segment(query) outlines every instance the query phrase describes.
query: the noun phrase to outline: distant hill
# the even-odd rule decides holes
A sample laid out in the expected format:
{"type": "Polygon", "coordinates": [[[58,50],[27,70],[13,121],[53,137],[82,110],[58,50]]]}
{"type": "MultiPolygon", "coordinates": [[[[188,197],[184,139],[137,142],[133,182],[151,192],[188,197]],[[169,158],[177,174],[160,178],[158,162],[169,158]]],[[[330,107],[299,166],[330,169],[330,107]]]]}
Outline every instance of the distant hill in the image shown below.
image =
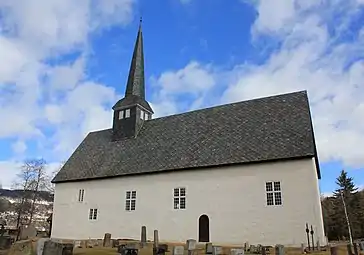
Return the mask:
{"type": "MultiPolygon", "coordinates": [[[[23,196],[24,192],[27,192],[32,193],[32,191],[15,190],[5,189],[0,189],[0,197],[5,197],[15,199],[20,198],[23,196]]],[[[39,199],[49,202],[53,202],[54,196],[54,195],[47,191],[38,191],[39,197],[39,199]]]]}

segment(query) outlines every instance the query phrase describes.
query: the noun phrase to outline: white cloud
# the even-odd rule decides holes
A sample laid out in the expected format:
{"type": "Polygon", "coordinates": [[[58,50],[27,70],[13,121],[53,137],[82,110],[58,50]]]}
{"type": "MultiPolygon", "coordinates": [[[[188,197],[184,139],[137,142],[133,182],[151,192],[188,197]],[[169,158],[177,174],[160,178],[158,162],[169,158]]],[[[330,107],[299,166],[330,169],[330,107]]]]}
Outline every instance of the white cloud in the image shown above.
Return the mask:
{"type": "MultiPolygon", "coordinates": [[[[114,90],[101,84],[89,81],[85,71],[90,50],[89,40],[91,36],[113,25],[127,25],[132,19],[135,0],[81,0],[76,2],[72,0],[52,0],[42,1],[36,0],[22,1],[2,0],[0,6],[0,122],[7,125],[0,125],[0,139],[12,137],[18,140],[11,146],[15,154],[22,154],[26,149],[25,141],[36,138],[40,147],[62,160],[67,157],[89,131],[102,128],[110,127],[111,118],[110,105],[116,101],[116,95],[114,90]],[[78,58],[74,61],[66,62],[57,62],[66,54],[72,55],[79,54],[78,58]],[[55,134],[51,137],[46,137],[44,132],[51,130],[55,134]]],[[[2,185],[7,185],[14,176],[17,163],[9,162],[1,162],[2,185]]]]}
{"type": "Polygon", "coordinates": [[[27,146],[25,142],[20,140],[16,141],[16,142],[12,144],[12,148],[14,152],[14,153],[19,154],[21,154],[25,152],[27,148],[27,146]]]}
{"type": "MultiPolygon", "coordinates": [[[[282,0],[276,1],[262,0],[255,2],[259,15],[252,28],[255,40],[259,40],[261,34],[282,42],[282,46],[273,52],[263,64],[246,63],[236,66],[231,70],[217,71],[210,66],[206,67],[201,64],[194,62],[179,70],[166,72],[156,79],[165,94],[169,95],[163,103],[172,101],[176,103],[170,109],[181,111],[183,107],[171,99],[191,90],[202,95],[227,85],[220,98],[220,104],[307,89],[310,101],[320,161],[341,160],[345,166],[360,167],[364,166],[364,160],[360,148],[364,141],[364,125],[362,120],[364,116],[364,63],[359,56],[364,57],[364,42],[362,34],[363,28],[358,32],[355,40],[351,41],[342,40],[345,31],[357,12],[358,3],[354,1],[335,0],[328,3],[323,1],[305,1],[282,0]],[[214,86],[215,80],[221,81],[228,76],[231,80],[225,84],[214,86]],[[331,24],[334,17],[337,23],[331,24]],[[335,36],[330,32],[335,29],[335,36]],[[192,75],[197,73],[205,75],[192,75]]],[[[195,97],[197,107],[209,105],[205,97],[195,97]]]]}

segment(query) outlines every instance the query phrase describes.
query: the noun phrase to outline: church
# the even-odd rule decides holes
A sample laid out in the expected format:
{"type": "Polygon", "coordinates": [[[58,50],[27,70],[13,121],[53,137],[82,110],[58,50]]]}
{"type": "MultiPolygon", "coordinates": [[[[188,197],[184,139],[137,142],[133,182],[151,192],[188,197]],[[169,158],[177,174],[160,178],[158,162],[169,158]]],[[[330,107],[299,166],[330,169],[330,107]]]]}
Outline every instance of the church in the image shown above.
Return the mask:
{"type": "Polygon", "coordinates": [[[301,91],[234,103],[153,119],[153,110],[146,99],[142,29],[140,24],[134,49],[124,97],[113,105],[113,126],[109,129],[90,132],[76,149],[52,181],[55,185],[54,207],[51,238],[82,240],[103,238],[105,233],[111,233],[113,239],[140,239],[142,226],[146,226],[148,239],[153,240],[153,230],[158,230],[160,242],[183,242],[191,238],[203,243],[208,242],[225,245],[241,245],[245,242],[252,244],[298,246],[307,242],[305,224],[313,225],[315,242],[326,243],[320,199],[319,182],[321,178],[307,92],[301,91]]]}

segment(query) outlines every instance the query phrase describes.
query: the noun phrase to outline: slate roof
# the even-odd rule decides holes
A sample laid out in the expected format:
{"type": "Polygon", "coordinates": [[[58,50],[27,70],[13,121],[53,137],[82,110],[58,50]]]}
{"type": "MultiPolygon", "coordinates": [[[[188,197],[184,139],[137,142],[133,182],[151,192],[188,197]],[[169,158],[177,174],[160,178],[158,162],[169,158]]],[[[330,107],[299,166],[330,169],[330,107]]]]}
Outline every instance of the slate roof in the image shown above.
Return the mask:
{"type": "MultiPolygon", "coordinates": [[[[112,129],[103,130],[89,133],[53,180],[53,182],[61,182],[122,176],[134,174],[142,174],[172,170],[177,171],[204,167],[287,159],[292,158],[313,157],[317,158],[308,100],[306,91],[291,93],[230,104],[184,113],[150,120],[146,121],[137,137],[119,141],[111,142],[112,129]]],[[[319,168],[318,177],[320,178],[319,168]]]]}

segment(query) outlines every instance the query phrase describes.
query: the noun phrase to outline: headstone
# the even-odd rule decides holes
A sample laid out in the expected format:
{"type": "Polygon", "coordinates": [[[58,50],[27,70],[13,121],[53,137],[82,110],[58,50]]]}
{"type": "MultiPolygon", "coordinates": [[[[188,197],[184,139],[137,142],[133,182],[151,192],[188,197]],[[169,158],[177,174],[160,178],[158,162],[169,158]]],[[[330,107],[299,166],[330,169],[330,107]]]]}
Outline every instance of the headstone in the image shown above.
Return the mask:
{"type": "Polygon", "coordinates": [[[283,245],[279,245],[279,244],[275,246],[275,254],[278,255],[284,255],[284,246],[283,245]]]}
{"type": "Polygon", "coordinates": [[[51,240],[48,238],[42,238],[38,240],[37,243],[37,255],[43,255],[43,253],[45,242],[51,240]]]}
{"type": "Polygon", "coordinates": [[[73,243],[65,243],[55,242],[51,240],[49,240],[45,242],[44,246],[43,255],[66,255],[72,255],[74,246],[73,243]]]}
{"type": "Polygon", "coordinates": [[[330,249],[330,254],[333,255],[337,255],[338,254],[337,249],[337,247],[335,246],[331,246],[330,249]]]}
{"type": "Polygon", "coordinates": [[[213,248],[212,243],[206,243],[205,252],[207,254],[212,254],[213,252],[213,248]]]}
{"type": "Polygon", "coordinates": [[[146,231],[146,226],[142,226],[141,229],[141,247],[144,247],[147,242],[146,231]]]}
{"type": "Polygon", "coordinates": [[[173,255],[184,255],[184,246],[174,246],[173,249],[173,255]]]}
{"type": "Polygon", "coordinates": [[[20,232],[20,240],[25,240],[30,239],[36,237],[37,233],[37,229],[34,227],[35,226],[31,224],[27,226],[22,226],[20,232]]]}
{"type": "Polygon", "coordinates": [[[2,235],[4,236],[0,236],[0,250],[7,250],[11,247],[12,241],[12,240],[11,236],[7,235],[2,235]]]}
{"type": "Polygon", "coordinates": [[[111,245],[111,234],[109,233],[105,233],[103,241],[103,247],[110,247],[111,245]]]}
{"type": "Polygon", "coordinates": [[[213,255],[222,255],[222,247],[220,246],[213,246],[213,255]]]}
{"type": "Polygon", "coordinates": [[[158,230],[154,230],[154,247],[157,248],[159,243],[159,241],[158,230]]]}
{"type": "Polygon", "coordinates": [[[188,251],[192,251],[196,249],[196,240],[192,239],[188,239],[186,243],[187,249],[188,251]]]}
{"type": "Polygon", "coordinates": [[[250,245],[249,249],[250,253],[256,253],[256,249],[257,250],[255,245],[250,245]]]}
{"type": "Polygon", "coordinates": [[[233,248],[230,250],[230,254],[233,255],[244,255],[244,249],[242,248],[233,248]]]}
{"type": "Polygon", "coordinates": [[[364,251],[364,241],[360,241],[362,242],[359,242],[359,247],[360,251],[364,251]]]}
{"type": "Polygon", "coordinates": [[[244,244],[244,248],[245,252],[248,252],[250,247],[249,244],[249,242],[245,242],[244,244]]]}
{"type": "Polygon", "coordinates": [[[260,244],[258,244],[257,247],[256,251],[257,253],[261,253],[262,249],[262,245],[260,244]]]}
{"type": "Polygon", "coordinates": [[[80,240],[76,240],[75,242],[74,240],[74,247],[81,248],[82,248],[81,241],[80,240]]]}

